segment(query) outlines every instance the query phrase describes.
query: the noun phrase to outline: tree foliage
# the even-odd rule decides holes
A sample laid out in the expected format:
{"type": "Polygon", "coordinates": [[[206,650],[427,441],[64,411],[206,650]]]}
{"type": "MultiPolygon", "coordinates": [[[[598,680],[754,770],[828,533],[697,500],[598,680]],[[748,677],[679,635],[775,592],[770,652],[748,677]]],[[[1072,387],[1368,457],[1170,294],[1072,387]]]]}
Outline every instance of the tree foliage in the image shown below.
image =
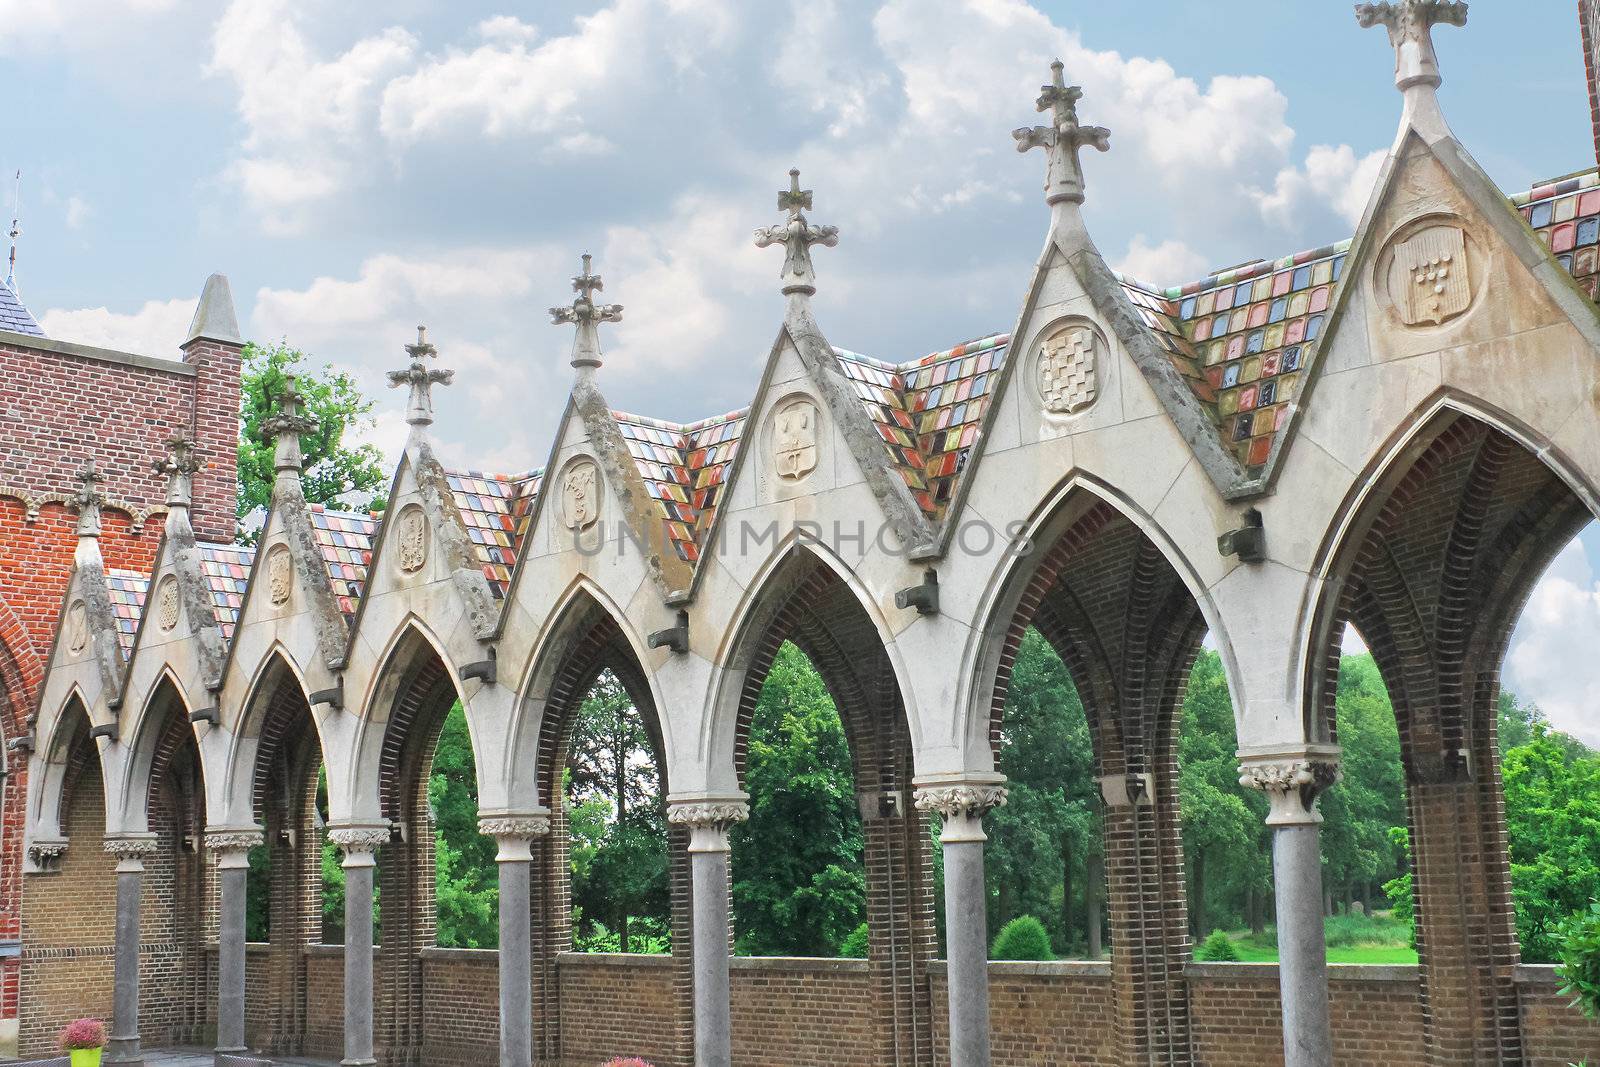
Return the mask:
{"type": "Polygon", "coordinates": [[[307,502],[366,509],[377,505],[386,481],[382,454],[373,443],[352,444],[351,437],[374,426],[374,402],[364,397],[353,378],[329,364],[315,365],[307,354],[282,340],[270,345],[247,344],[242,352],[240,433],[238,457],[238,516],[241,520],[258,515],[269,505],[274,477],[274,445],[262,437],[261,424],[277,410],[276,398],[284,392],[286,375],[296,375],[296,389],[316,424],[314,431],[301,437],[304,466],[301,480],[307,502]]]}
{"type": "Polygon", "coordinates": [[[865,918],[865,877],[862,856],[862,833],[850,758],[842,722],[821,678],[798,648],[786,642],[779,650],[756,703],[750,728],[745,787],[751,798],[750,820],[732,832],[734,919],[738,952],[751,955],[834,955],[865,918]]]}
{"type": "Polygon", "coordinates": [[[441,947],[490,948],[498,945],[496,841],[478,832],[478,805],[475,763],[465,712],[457,700],[447,714],[437,742],[428,785],[428,795],[434,829],[437,919],[437,942],[441,947]]]}

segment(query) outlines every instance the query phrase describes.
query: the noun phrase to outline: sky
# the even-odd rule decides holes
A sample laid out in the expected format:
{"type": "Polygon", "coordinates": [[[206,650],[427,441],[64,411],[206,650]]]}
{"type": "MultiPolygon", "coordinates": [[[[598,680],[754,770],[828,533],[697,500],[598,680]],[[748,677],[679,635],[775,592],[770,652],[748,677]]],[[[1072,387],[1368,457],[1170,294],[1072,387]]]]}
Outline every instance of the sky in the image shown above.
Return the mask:
{"type": "MultiPolygon", "coordinates": [[[[1213,268],[1323,245],[1351,234],[1399,117],[1392,53],[1381,31],[1358,29],[1347,0],[1144,0],[1135,4],[1072,0],[542,0],[538,3],[421,0],[339,5],[300,0],[0,0],[0,175],[22,170],[18,289],[50,336],[159,355],[175,355],[207,274],[228,274],[247,338],[288,341],[354,374],[381,407],[372,437],[392,456],[403,438],[403,399],[384,386],[422,322],[457,382],[438,393],[436,434],[447,463],[518,472],[542,463],[569,384],[570,327],[552,328],[546,308],[569,300],[580,253],[590,251],[625,319],[606,331],[601,383],[613,407],[682,421],[747,405],[782,315],[778,253],[753,247],[752,230],[777,220],[776,194],[794,165],[815,194],[814,220],[840,226],[840,246],[817,251],[817,317],[835,345],[898,362],[1011,327],[1045,234],[1041,156],[1016,153],[1009,131],[1037,120],[1032,104],[1055,56],[1083,88],[1082,120],[1111,128],[1111,152],[1087,159],[1087,224],[1110,264],[1161,286],[1197,279],[1213,268]]],[[[1457,135],[1508,192],[1594,163],[1576,15],[1570,0],[1474,3],[1469,27],[1439,29],[1443,105],[1457,135]]],[[[1593,528],[1557,560],[1529,603],[1507,661],[1506,682],[1570,729],[1600,744],[1600,540],[1593,528]]]]}

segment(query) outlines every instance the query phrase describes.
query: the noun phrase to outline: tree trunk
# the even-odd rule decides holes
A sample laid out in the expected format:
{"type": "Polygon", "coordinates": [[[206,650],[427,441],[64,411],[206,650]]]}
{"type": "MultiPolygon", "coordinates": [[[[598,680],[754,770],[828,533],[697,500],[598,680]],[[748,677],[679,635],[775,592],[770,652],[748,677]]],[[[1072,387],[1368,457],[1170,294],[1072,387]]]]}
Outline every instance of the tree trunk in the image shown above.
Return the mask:
{"type": "Polygon", "coordinates": [[[1248,898],[1248,906],[1250,927],[1253,935],[1260,936],[1264,934],[1265,924],[1265,911],[1263,904],[1261,892],[1256,888],[1250,888],[1248,898]]]}
{"type": "Polygon", "coordinates": [[[1087,954],[1090,959],[1099,959],[1102,953],[1101,904],[1105,876],[1103,853],[1094,850],[1088,857],[1086,863],[1085,897],[1087,929],[1087,954]]]}
{"type": "Polygon", "coordinates": [[[1195,940],[1203,940],[1209,932],[1205,923],[1205,856],[1203,848],[1197,848],[1194,853],[1192,878],[1193,896],[1192,910],[1195,940]]]}
{"type": "Polygon", "coordinates": [[[1324,916],[1330,916],[1334,914],[1333,905],[1333,894],[1331,889],[1325,889],[1323,896],[1323,912],[1324,916]]]}
{"type": "Polygon", "coordinates": [[[1067,950],[1072,942],[1073,928],[1073,911],[1072,907],[1073,873],[1071,849],[1070,842],[1064,838],[1061,845],[1062,877],[1061,933],[1062,949],[1067,950]]]}

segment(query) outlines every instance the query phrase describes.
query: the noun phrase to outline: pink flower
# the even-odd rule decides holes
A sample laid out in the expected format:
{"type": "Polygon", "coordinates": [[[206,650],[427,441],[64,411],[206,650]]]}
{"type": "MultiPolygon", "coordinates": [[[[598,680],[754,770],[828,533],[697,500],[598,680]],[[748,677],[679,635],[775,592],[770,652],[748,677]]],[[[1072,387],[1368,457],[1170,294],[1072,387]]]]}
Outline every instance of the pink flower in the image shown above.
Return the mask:
{"type": "Polygon", "coordinates": [[[64,1050],[82,1050],[103,1048],[106,1043],[106,1030],[104,1024],[97,1019],[83,1018],[69,1023],[59,1034],[59,1043],[64,1050]]]}
{"type": "Polygon", "coordinates": [[[625,1058],[619,1057],[608,1061],[601,1067],[651,1067],[653,1066],[641,1058],[635,1057],[629,1057],[625,1058]]]}

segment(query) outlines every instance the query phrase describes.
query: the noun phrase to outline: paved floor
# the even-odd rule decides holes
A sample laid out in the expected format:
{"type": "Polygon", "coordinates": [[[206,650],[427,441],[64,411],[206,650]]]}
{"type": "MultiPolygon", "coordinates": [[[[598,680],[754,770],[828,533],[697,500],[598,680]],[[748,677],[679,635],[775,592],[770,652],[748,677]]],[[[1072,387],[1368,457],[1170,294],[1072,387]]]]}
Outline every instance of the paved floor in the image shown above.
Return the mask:
{"type": "MultiPolygon", "coordinates": [[[[194,1049],[150,1050],[145,1053],[145,1067],[213,1067],[214,1057],[210,1050],[194,1049]]],[[[282,1067],[336,1067],[336,1061],[280,1057],[273,1059],[273,1063],[282,1067]]]]}

